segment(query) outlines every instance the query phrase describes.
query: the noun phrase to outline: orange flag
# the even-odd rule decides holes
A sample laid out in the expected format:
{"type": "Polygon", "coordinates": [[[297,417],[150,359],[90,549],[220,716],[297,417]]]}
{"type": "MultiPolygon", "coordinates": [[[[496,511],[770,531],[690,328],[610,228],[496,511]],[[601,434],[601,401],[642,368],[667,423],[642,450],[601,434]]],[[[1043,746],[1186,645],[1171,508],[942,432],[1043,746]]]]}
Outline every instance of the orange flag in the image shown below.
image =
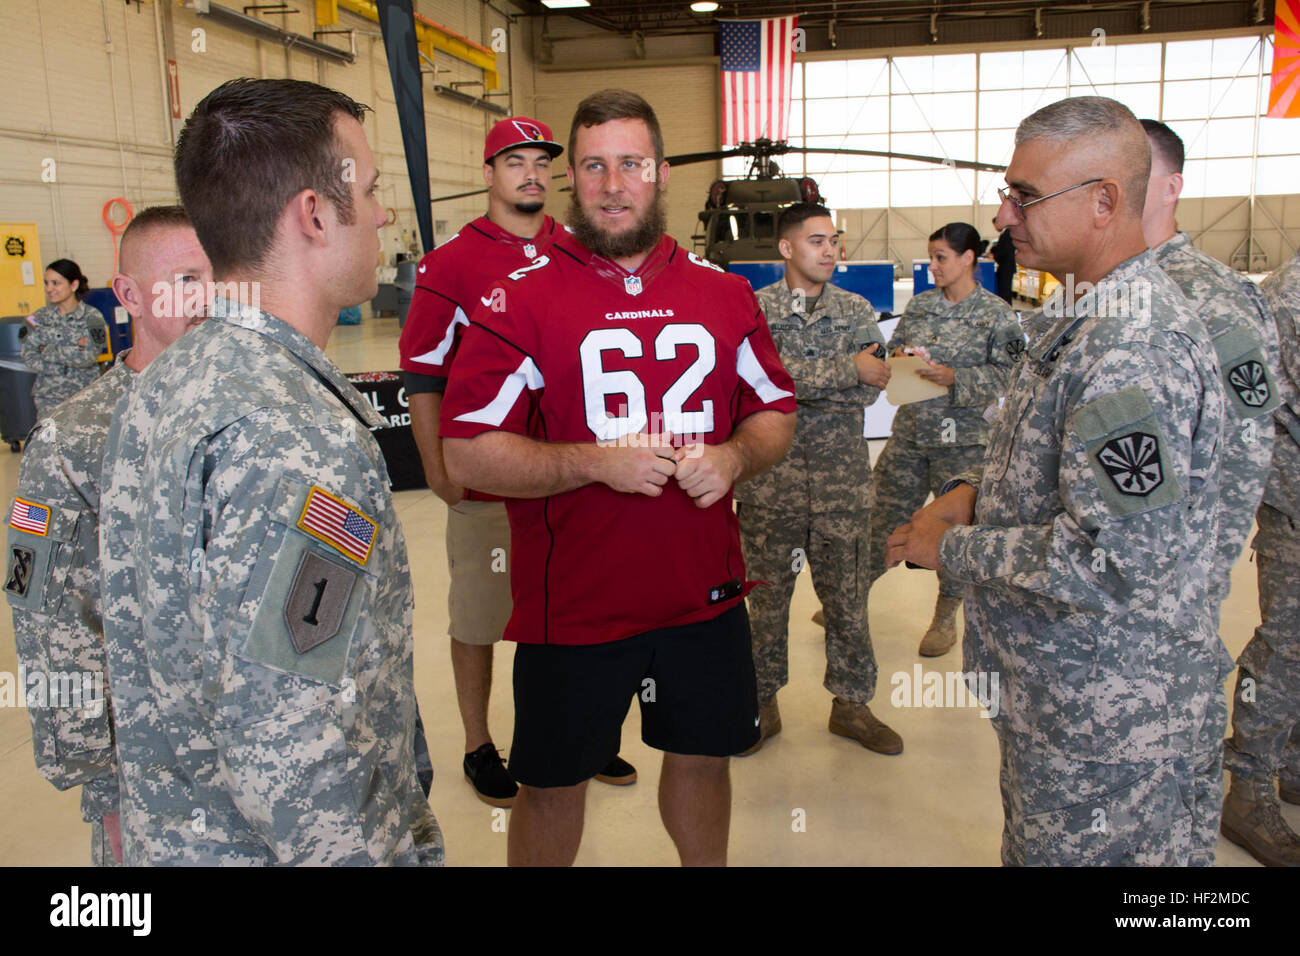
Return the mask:
{"type": "Polygon", "coordinates": [[[1300,117],[1300,0],[1276,0],[1275,8],[1276,12],[1272,76],[1267,117],[1300,117]]]}

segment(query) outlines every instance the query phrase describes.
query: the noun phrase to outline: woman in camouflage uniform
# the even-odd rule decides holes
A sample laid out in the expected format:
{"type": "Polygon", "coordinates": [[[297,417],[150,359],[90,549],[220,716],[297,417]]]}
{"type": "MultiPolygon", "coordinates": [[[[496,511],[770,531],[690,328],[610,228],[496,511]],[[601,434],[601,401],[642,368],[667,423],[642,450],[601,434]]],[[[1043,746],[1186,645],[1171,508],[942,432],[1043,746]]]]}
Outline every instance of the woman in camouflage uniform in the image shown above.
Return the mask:
{"type": "Polygon", "coordinates": [[[98,358],[107,344],[107,326],[103,316],[98,310],[82,301],[88,288],[88,281],[76,263],[66,258],[50,262],[45,272],[45,293],[50,303],[28,316],[19,334],[21,354],[25,363],[37,376],[33,389],[38,420],[44,418],[59,404],[95,380],[100,372],[98,358]]]}
{"type": "MultiPolygon", "coordinates": [[[[982,287],[976,280],[976,262],[988,244],[970,224],[950,223],[929,237],[929,258],[935,287],[911,298],[887,346],[892,357],[907,349],[923,348],[933,365],[915,374],[946,389],[948,394],[900,407],[894,419],[891,435],[874,469],[874,498],[871,505],[870,570],[872,582],[884,572],[886,538],[948,480],[981,464],[988,434],[984,410],[998,401],[1006,389],[1011,369],[1024,348],[1024,339],[1016,315],[1002,299],[982,287]]],[[[956,642],[955,615],[961,600],[961,587],[940,574],[940,591],[933,618],[918,651],[923,656],[941,656],[956,642]]]]}

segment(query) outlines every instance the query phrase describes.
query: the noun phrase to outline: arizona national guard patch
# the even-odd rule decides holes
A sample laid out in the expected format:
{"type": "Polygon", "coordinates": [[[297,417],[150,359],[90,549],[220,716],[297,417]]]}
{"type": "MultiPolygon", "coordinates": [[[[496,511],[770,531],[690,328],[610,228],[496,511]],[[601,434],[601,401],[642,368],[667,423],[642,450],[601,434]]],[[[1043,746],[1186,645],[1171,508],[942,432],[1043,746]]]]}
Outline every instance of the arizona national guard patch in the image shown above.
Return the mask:
{"type": "Polygon", "coordinates": [[[48,535],[51,512],[48,506],[15,497],[11,511],[10,526],[18,530],[37,535],[43,536],[48,535]]]}
{"type": "Polygon", "coordinates": [[[1236,366],[1228,373],[1228,380],[1230,385],[1244,404],[1252,408],[1259,408],[1265,405],[1269,400],[1271,393],[1265,368],[1261,362],[1251,359],[1236,366]]]}
{"type": "Polygon", "coordinates": [[[310,549],[302,554],[284,610],[284,620],[289,632],[294,649],[300,654],[304,654],[338,635],[359,572],[329,560],[310,549]]]}
{"type": "Polygon", "coordinates": [[[1123,494],[1145,497],[1155,490],[1163,481],[1159,442],[1156,436],[1140,432],[1133,433],[1107,441],[1097,454],[1097,459],[1118,490],[1123,494]]]}
{"type": "Polygon", "coordinates": [[[35,552],[30,549],[18,546],[10,546],[10,556],[6,572],[4,589],[9,592],[19,597],[25,597],[29,590],[35,566],[35,552]]]}
{"type": "Polygon", "coordinates": [[[1146,394],[1140,386],[1128,386],[1089,402],[1075,410],[1073,425],[1083,443],[1096,480],[1099,494],[1114,515],[1134,514],[1163,506],[1179,499],[1183,493],[1179,479],[1172,469],[1167,444],[1146,394]]]}
{"type": "Polygon", "coordinates": [[[326,543],[361,565],[366,565],[373,545],[377,528],[376,523],[366,515],[317,486],[312,486],[297,526],[306,533],[326,543]]]}

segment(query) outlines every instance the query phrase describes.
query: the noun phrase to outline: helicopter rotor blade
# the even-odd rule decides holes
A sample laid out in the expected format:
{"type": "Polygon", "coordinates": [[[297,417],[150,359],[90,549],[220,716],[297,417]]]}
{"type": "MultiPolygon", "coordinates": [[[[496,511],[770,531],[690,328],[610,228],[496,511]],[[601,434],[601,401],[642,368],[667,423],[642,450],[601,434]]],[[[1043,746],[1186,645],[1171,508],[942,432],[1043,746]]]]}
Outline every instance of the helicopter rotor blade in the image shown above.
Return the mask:
{"type": "Polygon", "coordinates": [[[758,155],[778,157],[787,153],[852,155],[899,159],[947,166],[955,168],[994,172],[1003,172],[1007,168],[1001,165],[905,153],[830,147],[798,147],[781,144],[774,144],[762,149],[757,149],[752,146],[671,156],[666,158],[671,166],[677,166],[741,156],[750,157],[758,155]]]}
{"type": "Polygon", "coordinates": [[[786,152],[807,154],[816,153],[867,156],[908,160],[965,169],[992,172],[1004,172],[1007,167],[1003,165],[992,164],[947,158],[942,158],[915,154],[881,151],[840,148],[822,148],[788,147],[786,152]]]}
{"type": "MultiPolygon", "coordinates": [[[[489,192],[489,188],[485,188],[444,196],[436,197],[431,200],[431,203],[435,203],[480,195],[489,192]]],[[[552,181],[562,179],[567,177],[567,172],[553,174],[552,181]]],[[[567,188],[558,191],[567,191],[567,188]]]]}
{"type": "Polygon", "coordinates": [[[431,203],[435,203],[480,195],[489,192],[487,188],[475,190],[451,195],[436,197],[431,200],[431,203]]]}
{"type": "Polygon", "coordinates": [[[753,156],[755,151],[738,148],[676,155],[665,157],[665,161],[671,166],[677,166],[741,156],[753,156]]]}

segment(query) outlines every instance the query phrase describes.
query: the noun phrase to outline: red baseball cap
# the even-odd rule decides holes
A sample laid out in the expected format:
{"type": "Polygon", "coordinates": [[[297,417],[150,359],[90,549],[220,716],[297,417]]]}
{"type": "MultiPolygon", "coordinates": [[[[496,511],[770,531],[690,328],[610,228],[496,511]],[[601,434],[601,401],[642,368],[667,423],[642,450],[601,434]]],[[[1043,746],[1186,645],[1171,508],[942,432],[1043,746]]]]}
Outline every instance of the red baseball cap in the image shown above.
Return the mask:
{"type": "Polygon", "coordinates": [[[543,149],[553,158],[563,153],[563,147],[554,140],[551,129],[545,123],[523,116],[514,116],[497,122],[486,137],[484,152],[484,163],[488,162],[497,155],[511,148],[524,146],[543,149]]]}

